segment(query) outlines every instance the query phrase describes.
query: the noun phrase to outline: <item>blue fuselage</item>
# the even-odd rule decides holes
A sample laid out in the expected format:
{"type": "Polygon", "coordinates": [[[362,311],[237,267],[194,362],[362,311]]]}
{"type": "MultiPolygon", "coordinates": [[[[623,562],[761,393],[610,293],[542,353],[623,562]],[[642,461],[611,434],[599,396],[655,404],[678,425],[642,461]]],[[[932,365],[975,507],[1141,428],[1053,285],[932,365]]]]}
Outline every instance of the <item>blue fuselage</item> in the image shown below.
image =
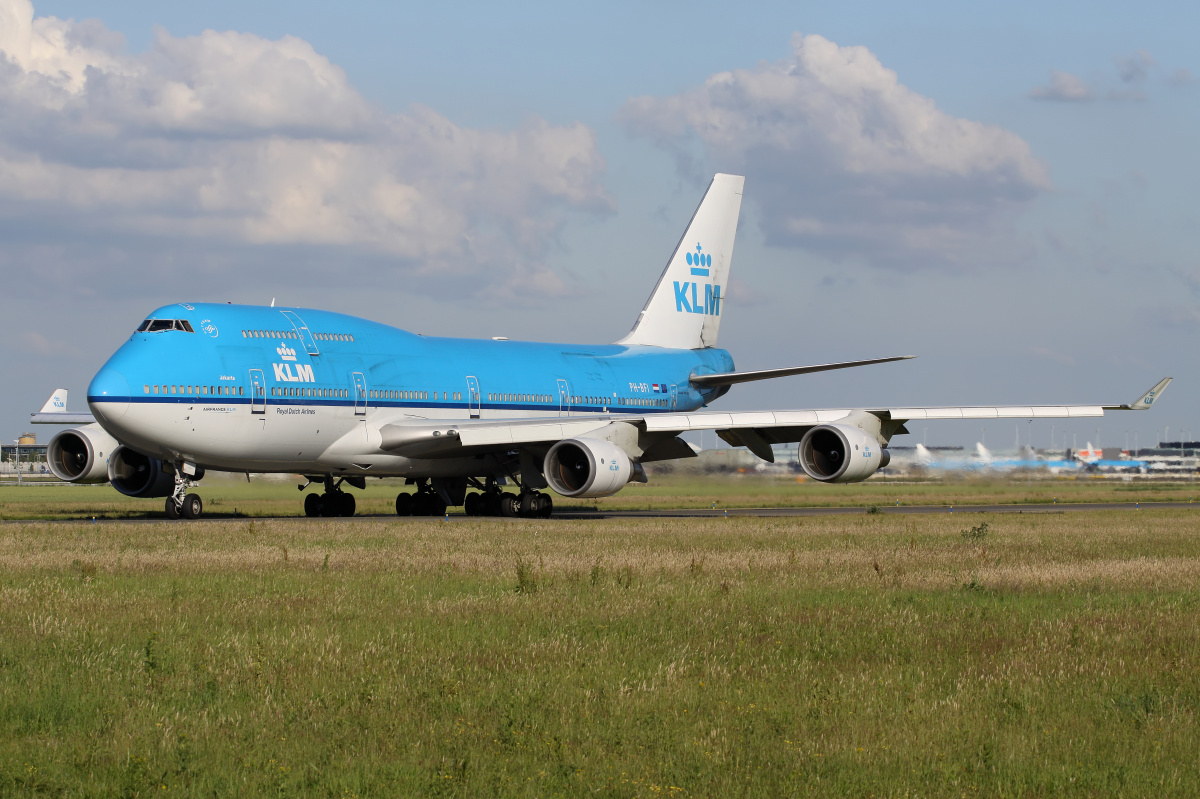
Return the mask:
{"type": "MultiPolygon", "coordinates": [[[[317,469],[321,454],[365,421],[367,427],[419,419],[484,419],[603,415],[643,415],[697,409],[719,394],[720,389],[697,390],[689,384],[690,375],[733,371],[733,358],[721,349],[679,350],[637,346],[560,344],[426,337],[367,320],[320,310],[208,304],[180,304],[159,308],[104,365],[88,387],[88,403],[101,425],[120,441],[154,457],[192,459],[216,468],[296,470],[308,461],[317,469]]],[[[388,472],[406,473],[402,463],[388,472]]]]}

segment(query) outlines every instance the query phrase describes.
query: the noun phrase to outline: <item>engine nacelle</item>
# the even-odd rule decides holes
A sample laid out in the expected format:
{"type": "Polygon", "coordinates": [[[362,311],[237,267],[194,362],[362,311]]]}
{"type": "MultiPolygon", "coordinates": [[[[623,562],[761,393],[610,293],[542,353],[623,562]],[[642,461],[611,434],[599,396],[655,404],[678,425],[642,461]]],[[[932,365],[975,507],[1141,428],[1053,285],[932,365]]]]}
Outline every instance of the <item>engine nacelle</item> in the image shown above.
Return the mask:
{"type": "Polygon", "coordinates": [[[813,427],[804,435],[799,445],[799,461],[806,474],[814,479],[824,482],[855,482],[864,480],[890,462],[890,453],[873,437],[854,427],[836,424],[813,427]]]}
{"type": "Polygon", "coordinates": [[[125,446],[121,446],[109,457],[108,478],[113,487],[123,495],[142,498],[167,497],[173,493],[175,477],[173,468],[159,460],[141,454],[125,446]]]}
{"type": "Polygon", "coordinates": [[[108,462],[112,454],[120,445],[97,424],[91,424],[82,427],[67,429],[56,434],[50,441],[47,448],[47,458],[49,469],[60,480],[76,483],[102,483],[108,481],[108,462]]]}
{"type": "Polygon", "coordinates": [[[544,460],[543,470],[545,478],[552,489],[562,495],[569,497],[602,497],[615,494],[629,482],[634,471],[633,464],[623,450],[613,443],[600,439],[578,438],[563,440],[555,444],[548,452],[544,460]]]}

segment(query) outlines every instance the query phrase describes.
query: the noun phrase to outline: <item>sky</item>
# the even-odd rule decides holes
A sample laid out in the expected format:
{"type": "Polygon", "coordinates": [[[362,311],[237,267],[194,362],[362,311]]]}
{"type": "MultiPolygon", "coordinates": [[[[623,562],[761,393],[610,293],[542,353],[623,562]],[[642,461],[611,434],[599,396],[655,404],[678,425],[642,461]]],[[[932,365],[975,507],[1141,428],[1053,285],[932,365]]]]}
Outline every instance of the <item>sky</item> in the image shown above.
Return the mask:
{"type": "Polygon", "coordinates": [[[911,354],[918,360],[737,386],[716,407],[727,409],[1130,402],[1165,374],[1177,380],[1152,411],[1081,421],[917,424],[896,445],[1133,445],[1200,435],[1196,398],[1200,217],[1194,198],[1200,179],[1200,61],[1193,42],[1200,12],[1196,4],[1038,3],[562,3],[168,3],[128,0],[111,8],[70,0],[0,0],[0,367],[0,438],[15,439],[55,387],[68,387],[79,411],[91,377],[150,310],[167,303],[212,301],[328,308],[432,335],[610,343],[627,333],[715,171],[746,175],[745,195],[719,342],[744,370],[911,354]]]}

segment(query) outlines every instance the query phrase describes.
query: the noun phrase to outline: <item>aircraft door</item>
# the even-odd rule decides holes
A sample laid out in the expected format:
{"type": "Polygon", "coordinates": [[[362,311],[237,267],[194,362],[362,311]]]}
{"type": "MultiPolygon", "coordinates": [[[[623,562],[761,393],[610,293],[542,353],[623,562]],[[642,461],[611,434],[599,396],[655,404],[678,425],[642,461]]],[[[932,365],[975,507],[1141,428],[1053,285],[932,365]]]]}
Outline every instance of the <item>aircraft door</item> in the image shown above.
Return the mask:
{"type": "Polygon", "coordinates": [[[570,398],[568,382],[564,379],[557,379],[558,389],[559,415],[564,416],[569,415],[570,409],[570,398]]]}
{"type": "Polygon", "coordinates": [[[676,384],[672,384],[670,387],[670,394],[669,407],[673,410],[677,408],[678,394],[678,389],[676,384]]]}
{"type": "Polygon", "coordinates": [[[249,369],[250,379],[250,405],[252,414],[265,414],[265,383],[264,374],[261,369],[249,369]]]}
{"type": "Polygon", "coordinates": [[[354,394],[354,404],[355,414],[361,416],[365,415],[366,411],[366,385],[363,373],[353,372],[354,394]]]}
{"type": "Polygon", "coordinates": [[[467,376],[466,379],[468,390],[467,394],[469,413],[469,418],[476,419],[480,418],[480,394],[478,381],[475,376],[467,376]]]}

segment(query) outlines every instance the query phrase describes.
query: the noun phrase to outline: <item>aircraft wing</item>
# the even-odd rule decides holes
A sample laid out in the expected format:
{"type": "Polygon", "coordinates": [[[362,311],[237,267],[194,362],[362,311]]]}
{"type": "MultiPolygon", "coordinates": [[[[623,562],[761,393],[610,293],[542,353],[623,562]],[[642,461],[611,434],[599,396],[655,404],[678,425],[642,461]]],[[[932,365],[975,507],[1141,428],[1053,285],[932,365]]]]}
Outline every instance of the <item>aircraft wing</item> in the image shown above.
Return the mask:
{"type": "Polygon", "coordinates": [[[1165,378],[1131,404],[1020,406],[907,407],[730,412],[705,411],[674,414],[621,415],[599,414],[583,416],[519,420],[477,420],[391,424],[381,427],[381,449],[415,457],[449,457],[469,451],[486,451],[541,444],[547,445],[576,436],[609,437],[623,424],[627,435],[635,435],[641,450],[647,454],[658,445],[674,453],[669,457],[686,457],[686,444],[669,445],[680,433],[713,430],[732,446],[745,446],[764,460],[772,461],[771,444],[798,442],[808,430],[817,425],[840,422],[854,423],[867,416],[874,418],[885,441],[904,431],[904,423],[911,420],[962,419],[1083,418],[1103,416],[1106,410],[1147,410],[1172,379],[1165,378]]]}

